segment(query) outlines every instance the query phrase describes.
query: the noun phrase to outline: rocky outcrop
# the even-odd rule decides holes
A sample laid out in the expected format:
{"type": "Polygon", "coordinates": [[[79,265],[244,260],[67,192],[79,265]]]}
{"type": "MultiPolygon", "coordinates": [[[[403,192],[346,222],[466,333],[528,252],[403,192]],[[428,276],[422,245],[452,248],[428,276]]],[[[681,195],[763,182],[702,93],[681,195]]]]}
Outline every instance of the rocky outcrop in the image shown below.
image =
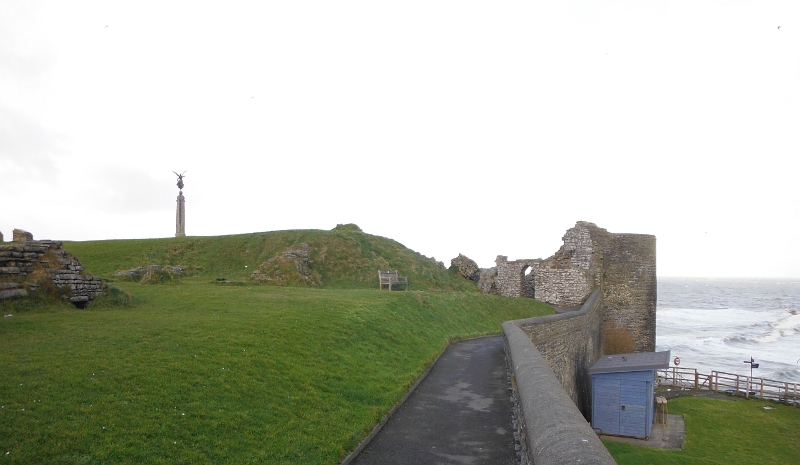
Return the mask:
{"type": "Polygon", "coordinates": [[[429,260],[431,261],[443,270],[445,270],[447,269],[442,261],[438,261],[434,258],[436,257],[430,257],[429,260]]]}
{"type": "Polygon", "coordinates": [[[15,242],[0,244],[0,299],[29,296],[50,285],[55,286],[56,292],[63,298],[67,299],[78,307],[83,308],[93,299],[107,292],[107,285],[101,278],[86,274],[79,260],[64,250],[61,242],[46,240],[34,241],[32,234],[26,231],[14,229],[15,242]]]}
{"type": "Polygon", "coordinates": [[[262,263],[256,271],[251,274],[251,279],[261,282],[267,282],[275,284],[297,284],[310,285],[314,287],[322,287],[321,277],[315,272],[311,271],[310,249],[308,244],[304,243],[296,250],[288,250],[262,263]]]}
{"type": "Polygon", "coordinates": [[[186,274],[186,269],[182,267],[164,267],[160,265],[149,265],[147,266],[134,268],[129,270],[120,270],[114,273],[114,277],[138,282],[149,279],[151,277],[156,274],[166,272],[172,275],[182,275],[186,274]]]}
{"type": "Polygon", "coordinates": [[[451,260],[451,266],[456,268],[461,275],[477,283],[480,278],[480,269],[475,261],[461,254],[451,260]]]}
{"type": "Polygon", "coordinates": [[[480,268],[475,261],[461,254],[451,260],[451,267],[455,267],[458,272],[464,277],[475,282],[483,293],[490,294],[498,294],[497,277],[498,275],[496,267],[488,268],[480,268]]]}

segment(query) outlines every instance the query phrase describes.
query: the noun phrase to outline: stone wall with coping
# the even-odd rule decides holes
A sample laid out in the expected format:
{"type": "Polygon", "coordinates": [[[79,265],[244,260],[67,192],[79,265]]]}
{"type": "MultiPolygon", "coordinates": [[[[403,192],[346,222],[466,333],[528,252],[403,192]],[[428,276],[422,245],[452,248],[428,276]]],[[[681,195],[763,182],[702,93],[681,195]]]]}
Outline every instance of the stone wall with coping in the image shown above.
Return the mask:
{"type": "Polygon", "coordinates": [[[506,352],[511,368],[512,384],[512,397],[515,401],[514,410],[517,418],[515,436],[520,438],[523,464],[589,464],[608,465],[616,463],[589,424],[562,387],[558,378],[530,338],[515,322],[510,321],[503,324],[503,329],[506,352]]]}
{"type": "Polygon", "coordinates": [[[591,418],[591,401],[589,368],[602,354],[601,324],[602,320],[602,299],[600,291],[594,291],[579,310],[565,313],[512,321],[511,322],[523,330],[536,347],[540,354],[545,359],[566,393],[586,418],[591,418]]]}

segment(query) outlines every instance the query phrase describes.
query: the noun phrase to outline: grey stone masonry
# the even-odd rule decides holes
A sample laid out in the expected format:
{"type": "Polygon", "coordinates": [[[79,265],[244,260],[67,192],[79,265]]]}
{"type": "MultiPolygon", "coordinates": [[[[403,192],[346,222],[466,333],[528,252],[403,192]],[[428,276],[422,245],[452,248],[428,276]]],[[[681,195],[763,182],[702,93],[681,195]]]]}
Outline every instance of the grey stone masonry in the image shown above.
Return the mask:
{"type": "Polygon", "coordinates": [[[31,233],[20,229],[13,229],[13,242],[22,242],[33,241],[33,237],[31,233]]]}
{"type": "Polygon", "coordinates": [[[176,218],[176,237],[181,237],[185,236],[185,198],[181,191],[177,197],[176,218]]]}
{"type": "Polygon", "coordinates": [[[0,245],[0,299],[15,297],[24,297],[37,291],[42,284],[40,276],[48,276],[51,282],[75,305],[81,307],[98,296],[107,293],[107,285],[101,278],[86,274],[79,260],[64,250],[61,242],[46,240],[33,241],[31,233],[19,234],[14,230],[15,238],[21,238],[25,240],[0,245]]]}
{"type": "Polygon", "coordinates": [[[592,281],[587,271],[580,268],[557,268],[543,267],[535,274],[534,283],[534,295],[536,299],[559,306],[576,306],[581,305],[592,291],[592,281]]]}
{"type": "Polygon", "coordinates": [[[562,389],[556,374],[551,370],[552,362],[543,357],[538,348],[515,322],[510,321],[503,324],[506,351],[511,367],[514,408],[517,420],[514,433],[520,440],[523,455],[521,463],[544,464],[586,464],[609,465],[616,463],[580,411],[576,408],[568,394],[562,389]]]}
{"type": "Polygon", "coordinates": [[[530,267],[531,271],[528,276],[535,276],[541,264],[541,260],[537,259],[525,259],[513,261],[508,261],[508,257],[500,255],[496,259],[496,271],[495,286],[498,290],[498,294],[508,297],[534,297],[533,290],[530,285],[530,281],[526,279],[526,272],[530,267]]]}
{"type": "Polygon", "coordinates": [[[480,269],[475,261],[461,254],[451,260],[451,266],[456,268],[461,275],[468,279],[479,282],[480,276],[480,269]]]}
{"type": "Polygon", "coordinates": [[[635,351],[655,351],[656,269],[656,238],[652,235],[610,233],[592,223],[580,221],[563,235],[563,246],[552,256],[544,260],[524,260],[508,261],[506,256],[498,256],[496,262],[497,273],[494,284],[500,295],[511,297],[531,297],[555,306],[566,307],[582,305],[594,290],[601,290],[602,312],[602,327],[626,330],[636,341],[635,351]],[[525,277],[524,272],[529,266],[532,271],[525,277]]]}
{"type": "Polygon", "coordinates": [[[631,234],[613,234],[604,251],[603,282],[602,290],[603,296],[603,326],[627,330],[636,341],[635,352],[655,352],[656,336],[656,313],[657,291],[656,264],[656,237],[651,235],[631,234]]]}
{"type": "Polygon", "coordinates": [[[589,367],[601,356],[601,306],[600,291],[595,291],[578,311],[519,320],[512,322],[525,332],[545,359],[567,394],[586,418],[590,418],[591,408],[589,367]]]}
{"type": "Polygon", "coordinates": [[[0,300],[17,297],[27,297],[28,295],[27,291],[23,288],[22,284],[16,283],[0,283],[0,300]]]}

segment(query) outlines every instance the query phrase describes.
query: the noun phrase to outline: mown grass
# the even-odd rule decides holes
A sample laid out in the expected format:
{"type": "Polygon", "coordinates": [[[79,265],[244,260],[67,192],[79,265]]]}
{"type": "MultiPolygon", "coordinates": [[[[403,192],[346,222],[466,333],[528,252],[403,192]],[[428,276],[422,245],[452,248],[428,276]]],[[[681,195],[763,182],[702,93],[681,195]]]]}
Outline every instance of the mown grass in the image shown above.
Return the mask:
{"type": "MultiPolygon", "coordinates": [[[[442,351],[448,340],[499,331],[502,321],[548,313],[553,310],[531,299],[512,299],[461,292],[382,292],[372,289],[318,289],[256,285],[220,286],[200,275],[171,285],[146,286],[135,283],[114,283],[133,296],[133,306],[96,305],[81,311],[57,304],[20,311],[0,321],[0,459],[10,463],[281,463],[334,464],[356,446],[442,351]]],[[[106,269],[131,264],[120,259],[106,269]]],[[[119,252],[136,255],[123,247],[119,252]]]]}
{"type": "Polygon", "coordinates": [[[652,464],[656,465],[679,464],[722,464],[727,465],[748,464],[791,464],[800,463],[800,409],[762,400],[740,400],[736,401],[689,397],[683,397],[669,401],[670,414],[683,414],[686,425],[686,438],[683,451],[667,451],[607,441],[603,442],[620,465],[633,464],[652,464]]]}

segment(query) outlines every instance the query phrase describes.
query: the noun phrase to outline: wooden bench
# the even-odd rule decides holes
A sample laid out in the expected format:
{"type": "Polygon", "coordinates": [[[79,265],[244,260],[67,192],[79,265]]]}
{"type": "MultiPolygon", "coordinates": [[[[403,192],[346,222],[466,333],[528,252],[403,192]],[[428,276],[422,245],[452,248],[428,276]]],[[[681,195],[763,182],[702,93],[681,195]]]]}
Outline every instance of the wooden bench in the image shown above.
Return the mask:
{"type": "Polygon", "coordinates": [[[404,285],[406,290],[408,290],[408,278],[400,276],[397,270],[379,270],[379,289],[383,289],[385,285],[387,289],[391,291],[394,285],[404,285]]]}

